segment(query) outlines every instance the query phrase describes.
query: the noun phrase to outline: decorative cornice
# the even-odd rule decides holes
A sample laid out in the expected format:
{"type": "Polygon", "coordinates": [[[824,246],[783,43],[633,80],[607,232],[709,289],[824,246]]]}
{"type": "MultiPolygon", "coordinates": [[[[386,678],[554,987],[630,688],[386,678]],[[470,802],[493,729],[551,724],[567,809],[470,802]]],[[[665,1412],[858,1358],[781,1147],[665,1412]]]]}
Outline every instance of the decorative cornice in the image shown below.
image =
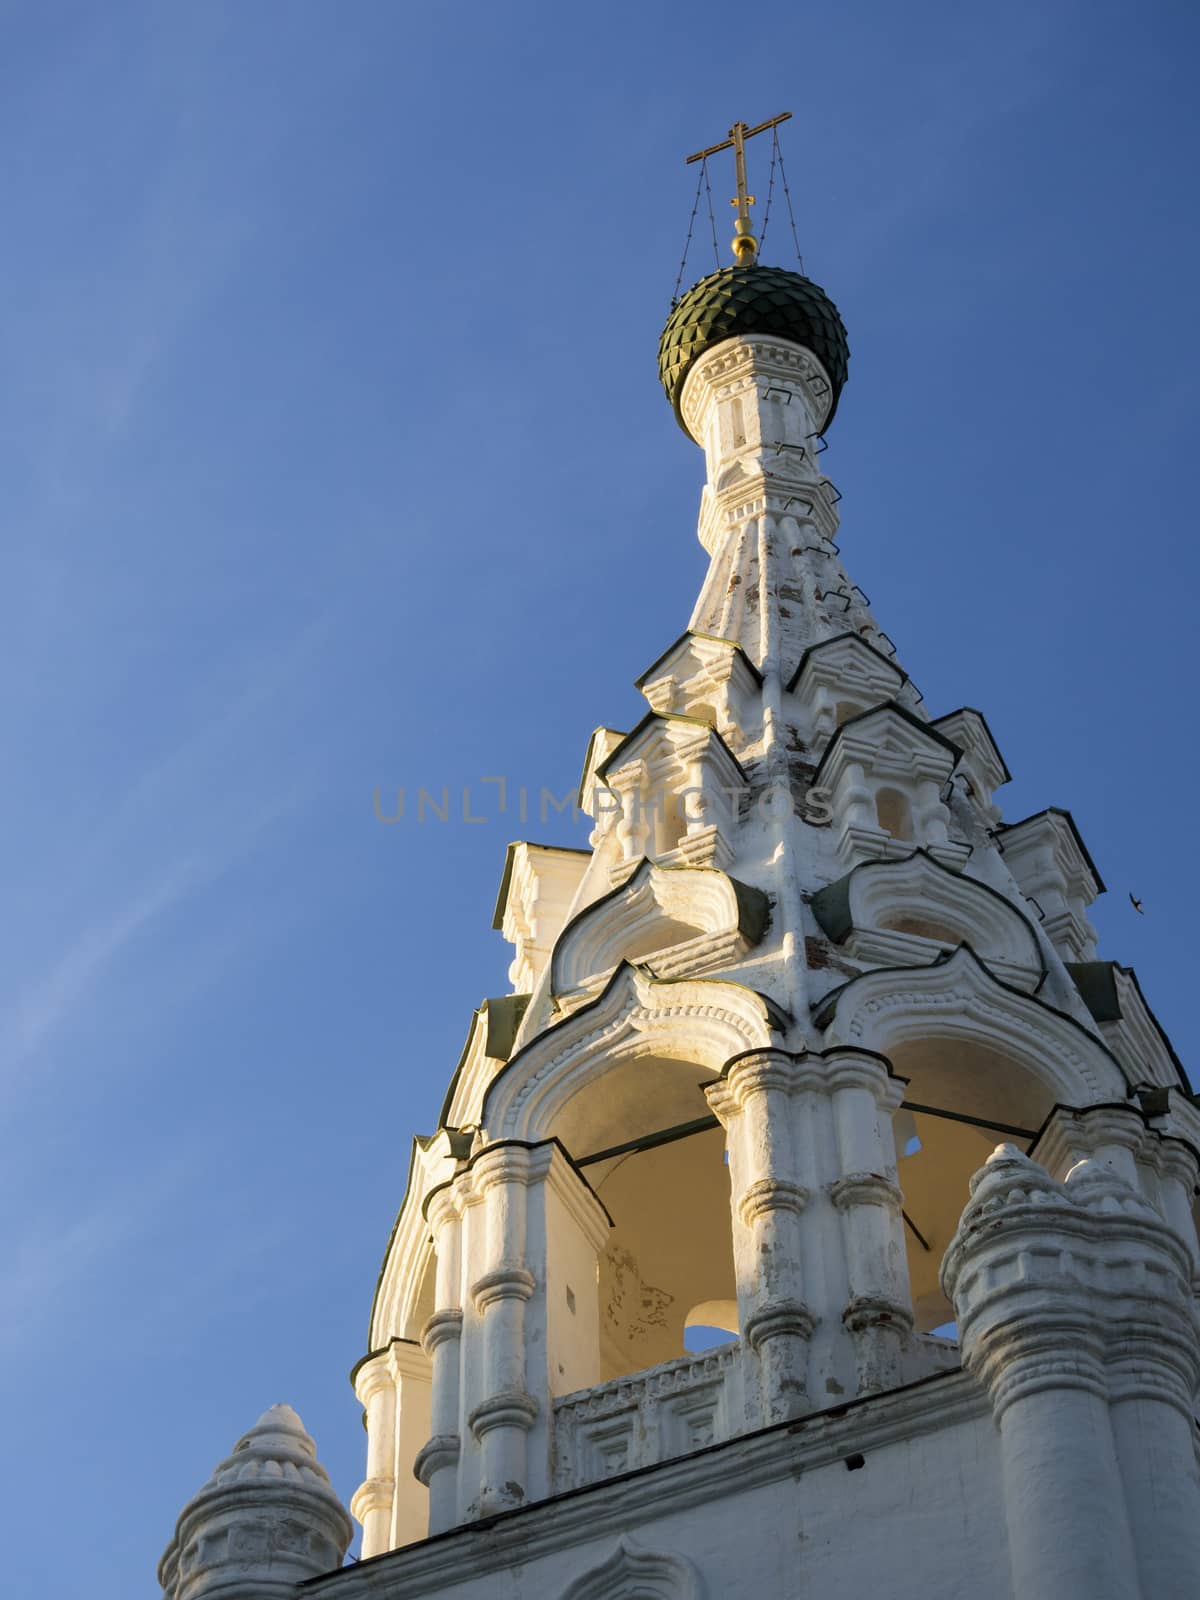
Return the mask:
{"type": "Polygon", "coordinates": [[[563,1593],[562,1600],[611,1600],[612,1596],[629,1594],[662,1600],[703,1600],[703,1587],[695,1567],[682,1556],[643,1549],[623,1534],[609,1557],[575,1579],[563,1593]]]}
{"type": "Polygon", "coordinates": [[[587,1540],[620,1536],[640,1519],[710,1509],[713,1498],[726,1495],[732,1482],[746,1494],[769,1483],[782,1483],[858,1452],[869,1454],[893,1444],[904,1444],[989,1413],[987,1395],[967,1372],[938,1373],[900,1390],[874,1395],[713,1444],[678,1458],[641,1468],[496,1515],[314,1579],[301,1588],[313,1600],[371,1600],[385,1592],[389,1600],[424,1600],[439,1588],[495,1577],[519,1559],[531,1573],[535,1563],[561,1551],[577,1551],[587,1540]]]}

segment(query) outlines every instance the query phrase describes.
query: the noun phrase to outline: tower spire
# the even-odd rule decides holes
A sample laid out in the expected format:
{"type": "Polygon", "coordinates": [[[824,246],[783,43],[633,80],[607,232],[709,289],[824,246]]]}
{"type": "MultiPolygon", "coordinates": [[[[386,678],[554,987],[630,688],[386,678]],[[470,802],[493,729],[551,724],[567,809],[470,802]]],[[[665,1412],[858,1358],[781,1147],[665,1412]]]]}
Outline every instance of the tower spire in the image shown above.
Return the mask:
{"type": "Polygon", "coordinates": [[[729,202],[738,210],[734,237],[731,243],[736,266],[753,266],[757,261],[758,243],[750,224],[749,207],[757,202],[748,192],[745,163],[745,141],[790,119],[792,113],[786,112],[752,127],[741,121],[736,122],[723,142],[688,156],[685,164],[691,164],[730,148],[734,149],[735,159],[736,197],[729,202]]]}

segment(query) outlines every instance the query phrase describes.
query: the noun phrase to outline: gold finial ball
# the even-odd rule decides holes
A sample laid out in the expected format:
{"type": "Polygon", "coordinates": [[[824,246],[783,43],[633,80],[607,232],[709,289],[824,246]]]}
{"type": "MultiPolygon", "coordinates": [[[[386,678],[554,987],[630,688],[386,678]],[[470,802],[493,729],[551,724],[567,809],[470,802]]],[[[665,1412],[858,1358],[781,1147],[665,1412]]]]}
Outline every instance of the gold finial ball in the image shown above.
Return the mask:
{"type": "Polygon", "coordinates": [[[738,266],[749,266],[754,265],[757,257],[757,242],[752,235],[739,233],[735,235],[731,243],[735,261],[738,266]]]}

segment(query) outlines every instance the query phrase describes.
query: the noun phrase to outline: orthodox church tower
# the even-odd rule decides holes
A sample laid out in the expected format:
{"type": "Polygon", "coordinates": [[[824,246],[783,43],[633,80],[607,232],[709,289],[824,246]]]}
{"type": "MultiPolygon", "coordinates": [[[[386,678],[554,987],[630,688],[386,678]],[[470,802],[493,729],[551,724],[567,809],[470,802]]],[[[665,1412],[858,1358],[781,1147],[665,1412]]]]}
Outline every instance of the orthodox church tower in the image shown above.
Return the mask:
{"type": "Polygon", "coordinates": [[[385,1254],[354,1385],[366,1420],[366,1474],[350,1506],[363,1528],[362,1561],[336,1571],[351,1531],[294,1412],[269,1411],[185,1511],[159,1573],[170,1600],[513,1598],[553,1600],[966,1593],[978,1600],[1155,1600],[1200,1588],[1198,1245],[1194,1219],[1200,1115],[1131,969],[1099,957],[1087,908],[1104,886],[1068,810],[1005,821],[995,796],[1010,775],[980,710],[930,708],[839,555],[837,492],[822,468],[823,443],[847,378],[848,338],[832,300],[804,275],[757,263],[738,127],[732,132],[740,190],[734,264],[702,278],[673,308],[660,341],[659,376],[682,429],[705,453],[698,534],[711,562],[688,627],[637,680],[648,710],[632,730],[596,729],[586,749],[580,803],[594,821],[587,850],[514,842],[505,861],[495,920],[513,947],[511,990],[476,1010],[434,1134],[414,1141],[406,1193],[385,1254]],[[689,1351],[688,1329],[721,1330],[689,1351]]]}

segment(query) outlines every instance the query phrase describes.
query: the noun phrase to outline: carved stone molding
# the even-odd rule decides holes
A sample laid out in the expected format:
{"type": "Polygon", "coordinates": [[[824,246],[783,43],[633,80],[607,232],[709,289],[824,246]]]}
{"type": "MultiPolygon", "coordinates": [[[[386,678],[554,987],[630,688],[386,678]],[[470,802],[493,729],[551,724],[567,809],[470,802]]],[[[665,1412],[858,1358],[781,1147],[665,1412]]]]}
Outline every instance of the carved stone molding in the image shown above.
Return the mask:
{"type": "Polygon", "coordinates": [[[329,1485],[328,1475],[316,1458],[315,1447],[295,1412],[288,1405],[269,1408],[181,1513],[173,1538],[160,1563],[158,1576],[167,1600],[197,1600],[208,1594],[249,1594],[285,1600],[300,1582],[340,1566],[352,1532],[352,1521],[329,1485]]]}
{"type": "Polygon", "coordinates": [[[468,1418],[468,1424],[475,1438],[480,1440],[493,1429],[513,1427],[526,1431],[532,1428],[540,1409],[537,1400],[524,1390],[504,1390],[488,1398],[475,1407],[468,1418]]]}
{"type": "Polygon", "coordinates": [[[817,1325],[817,1318],[807,1306],[797,1300],[778,1300],[761,1303],[746,1319],[743,1335],[746,1341],[757,1354],[765,1342],[779,1336],[786,1335],[809,1339],[817,1325]]]}
{"type": "Polygon", "coordinates": [[[613,1551],[606,1559],[577,1578],[562,1593],[561,1600],[704,1600],[704,1591],[698,1572],[692,1563],[680,1555],[660,1553],[642,1549],[626,1536],[622,1536],[613,1551]]]}
{"type": "Polygon", "coordinates": [[[1018,1399],[1050,1389],[1079,1389],[1106,1396],[1114,1371],[1125,1390],[1142,1381],[1189,1419],[1200,1369],[1200,1337],[1191,1290],[1192,1259],[1184,1243],[1147,1202],[1110,1168],[1090,1159],[1079,1163],[1061,1184],[1013,1146],[1003,1144],[971,1181],[972,1196],[942,1264],[942,1284],[955,1309],[965,1364],[987,1384],[998,1417],[1018,1399]]]}
{"type": "Polygon", "coordinates": [[[431,1359],[436,1348],[449,1341],[460,1339],[462,1334],[463,1314],[460,1309],[446,1309],[432,1313],[421,1332],[421,1345],[425,1354],[431,1359]]]}
{"type": "Polygon", "coordinates": [[[765,1177],[750,1184],[737,1201],[738,1214],[747,1226],[759,1218],[776,1211],[802,1212],[809,1203],[810,1193],[804,1186],[781,1179],[765,1177]]]}
{"type": "Polygon", "coordinates": [[[894,1213],[901,1209],[903,1197],[899,1186],[882,1174],[871,1172],[856,1172],[843,1175],[829,1186],[830,1197],[838,1209],[844,1211],[859,1205],[880,1205],[894,1213]]]}
{"type": "Polygon", "coordinates": [[[480,1277],[472,1287],[471,1293],[476,1310],[482,1315],[492,1305],[506,1300],[528,1301],[536,1289],[536,1280],[528,1270],[516,1264],[510,1264],[496,1269],[480,1277]]]}
{"type": "Polygon", "coordinates": [[[457,1464],[461,1451],[461,1440],[457,1434],[434,1435],[418,1452],[413,1465],[413,1475],[423,1484],[428,1486],[435,1474],[446,1467],[452,1467],[457,1464]]]}

